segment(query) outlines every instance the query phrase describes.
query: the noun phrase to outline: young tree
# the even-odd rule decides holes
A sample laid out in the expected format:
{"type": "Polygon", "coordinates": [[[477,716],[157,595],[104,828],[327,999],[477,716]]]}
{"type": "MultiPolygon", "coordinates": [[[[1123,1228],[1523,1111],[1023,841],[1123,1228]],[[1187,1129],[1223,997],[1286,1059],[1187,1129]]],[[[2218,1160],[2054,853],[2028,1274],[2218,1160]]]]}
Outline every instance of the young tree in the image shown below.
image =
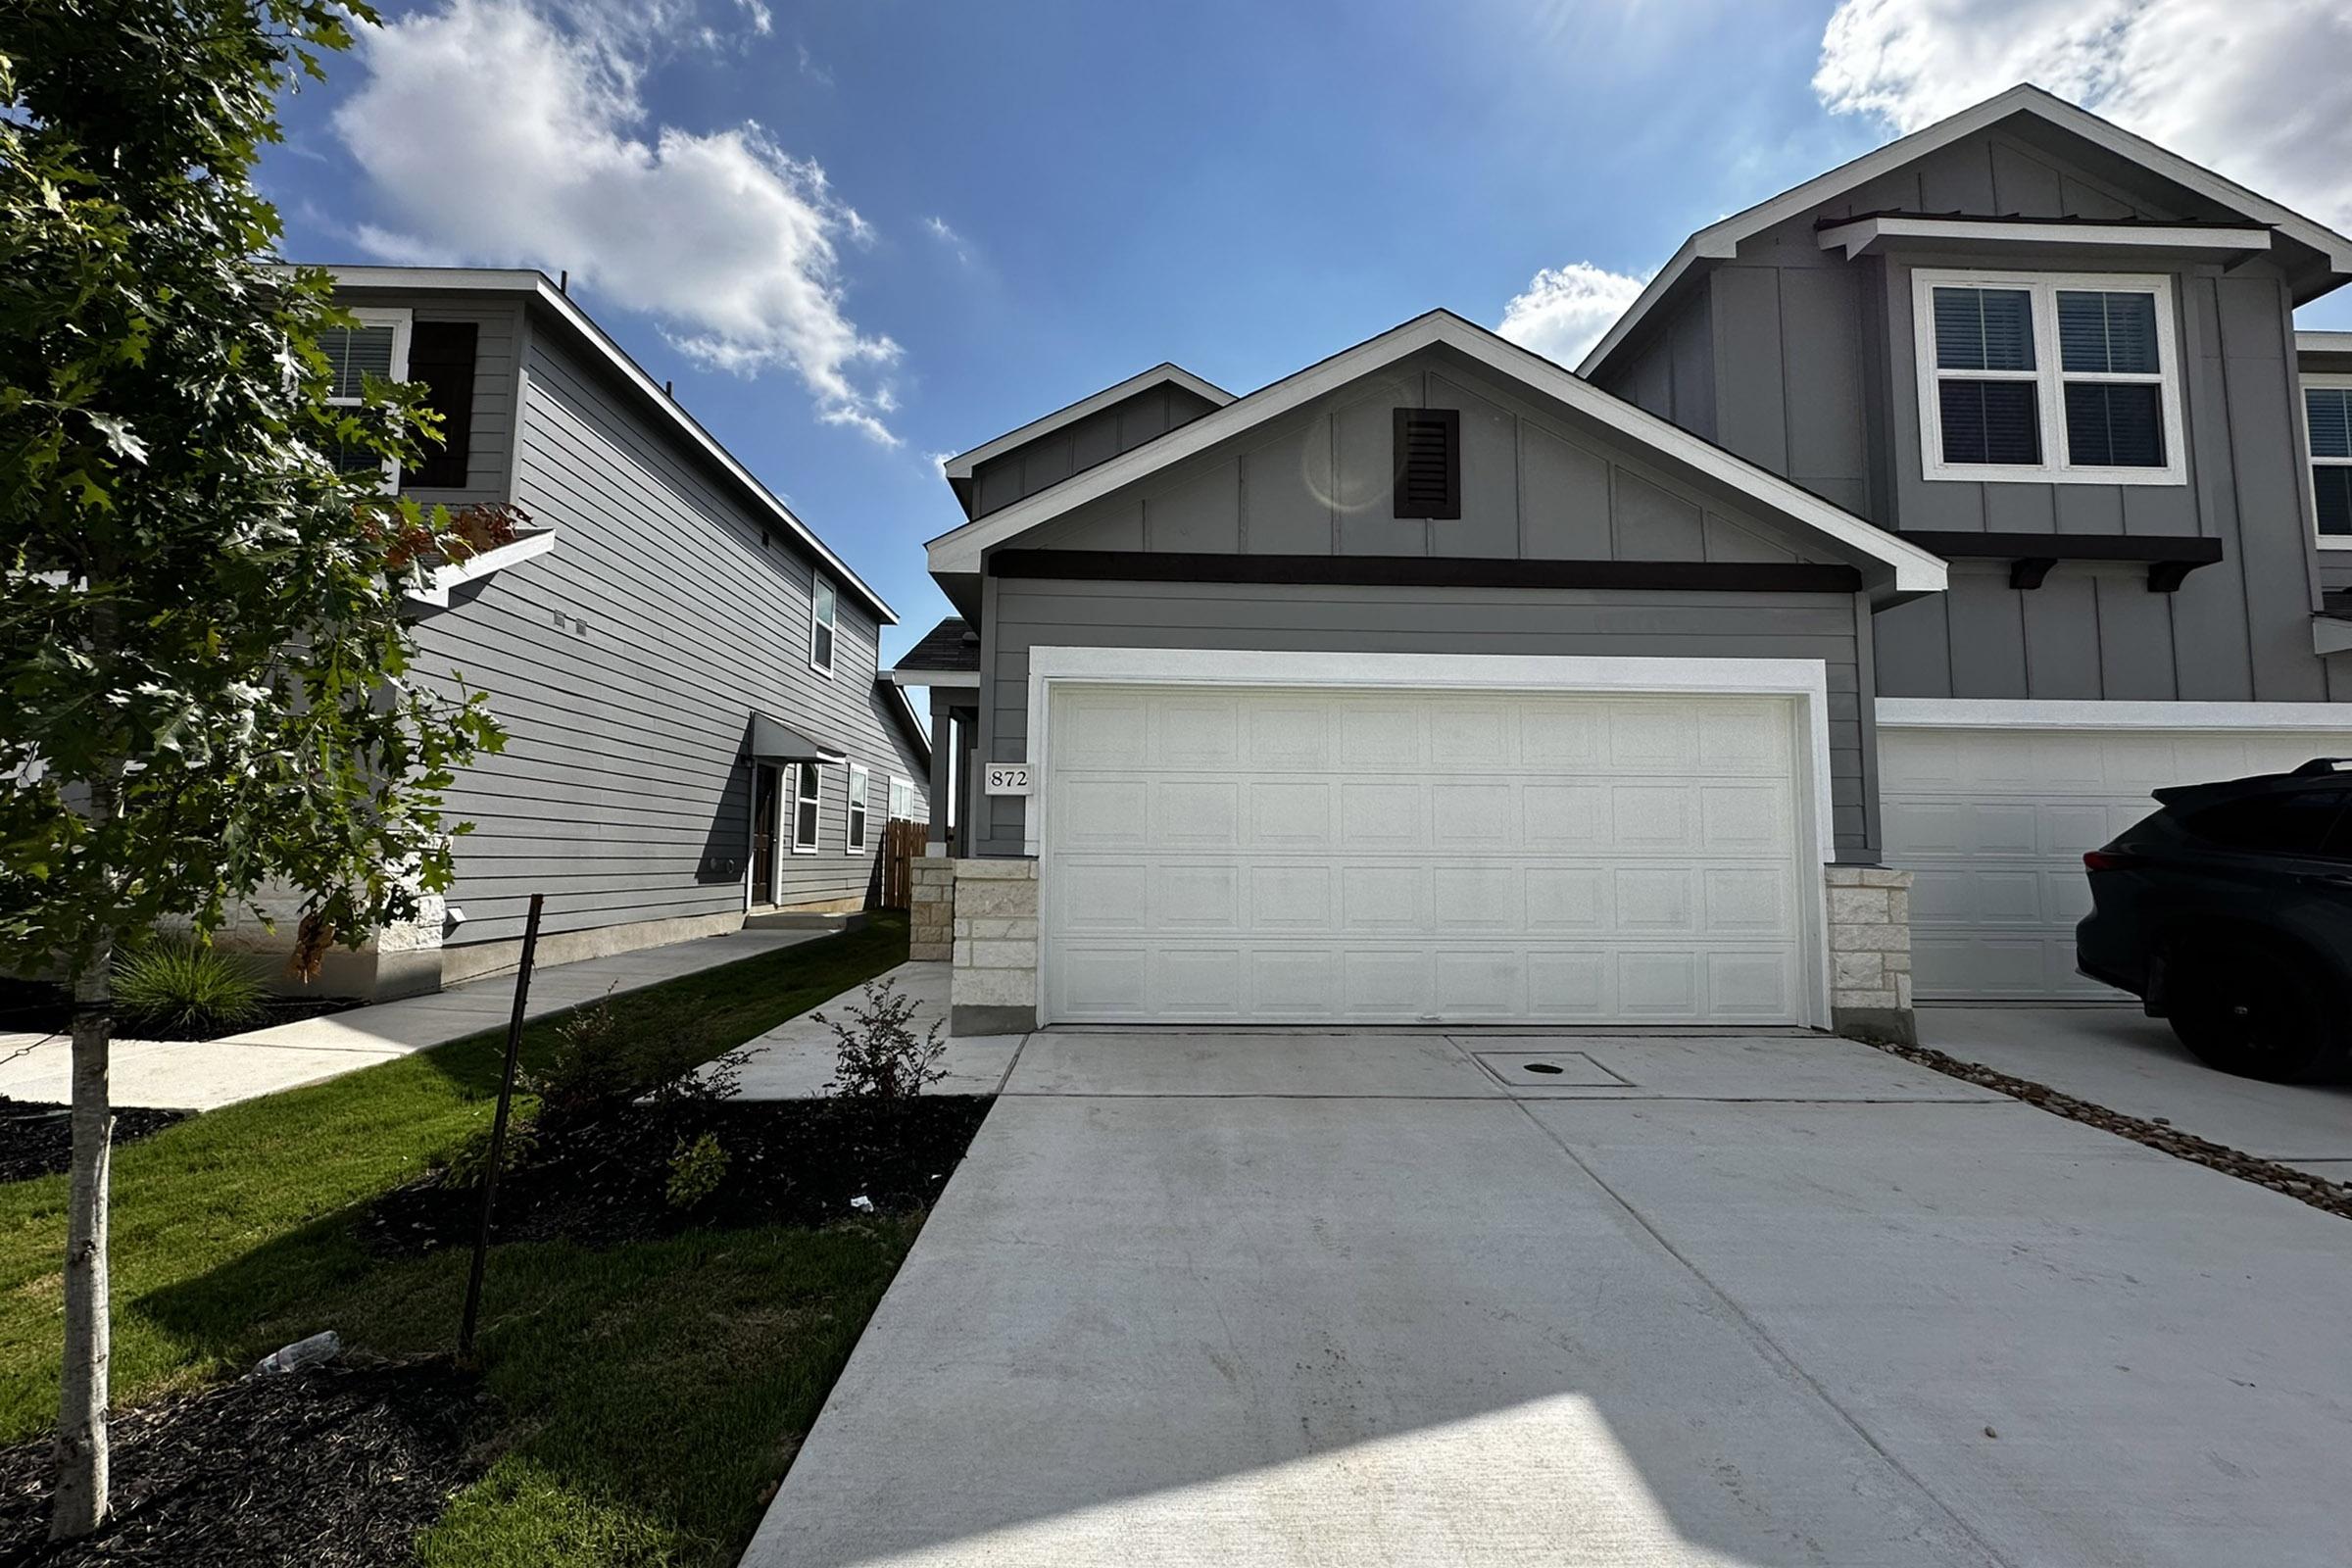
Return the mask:
{"type": "Polygon", "coordinates": [[[373,15],[347,0],[13,0],[0,13],[0,963],[65,972],[73,984],[73,1146],[54,1536],[87,1534],[107,1513],[109,973],[119,944],[171,917],[208,932],[272,881],[305,894],[299,953],[364,937],[448,884],[451,859],[438,803],[455,767],[500,740],[480,697],[415,678],[400,596],[435,551],[461,552],[448,518],[383,493],[382,462],[413,461],[434,425],[416,389],[369,379],[360,408],[326,402],[333,378],[320,342],[352,322],[330,305],[328,277],[276,263],[277,216],[251,183],[260,147],[278,138],[276,98],[373,15]]]}

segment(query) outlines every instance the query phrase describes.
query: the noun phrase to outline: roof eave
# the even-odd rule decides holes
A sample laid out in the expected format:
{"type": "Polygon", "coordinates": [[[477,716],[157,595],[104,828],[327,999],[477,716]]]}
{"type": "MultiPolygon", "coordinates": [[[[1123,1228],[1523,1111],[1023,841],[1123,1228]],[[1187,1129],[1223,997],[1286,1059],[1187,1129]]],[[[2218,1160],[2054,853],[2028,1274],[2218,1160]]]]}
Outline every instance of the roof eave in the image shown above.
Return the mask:
{"type": "Polygon", "coordinates": [[[643,400],[667,419],[688,442],[703,452],[823,564],[830,577],[847,589],[885,624],[898,624],[897,612],[778,498],[687,412],[674,396],[662,387],[554,282],[539,270],[519,269],[398,268],[329,265],[323,268],[341,288],[377,289],[397,293],[509,294],[538,304],[601,358],[643,400]]]}

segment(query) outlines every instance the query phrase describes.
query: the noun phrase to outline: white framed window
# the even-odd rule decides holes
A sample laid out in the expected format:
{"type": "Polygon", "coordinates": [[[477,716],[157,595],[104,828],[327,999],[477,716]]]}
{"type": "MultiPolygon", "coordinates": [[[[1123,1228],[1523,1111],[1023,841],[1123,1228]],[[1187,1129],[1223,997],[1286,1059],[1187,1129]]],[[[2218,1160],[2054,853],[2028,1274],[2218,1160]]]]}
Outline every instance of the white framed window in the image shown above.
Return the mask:
{"type": "Polygon", "coordinates": [[[820,572],[812,577],[811,604],[811,635],[809,661],[812,668],[830,675],[833,668],[836,634],[837,601],[834,587],[820,572]]]}
{"type": "Polygon", "coordinates": [[[2313,489],[2318,547],[2324,550],[2352,550],[2352,374],[2318,374],[2303,376],[2301,386],[2310,478],[2313,489]]]}
{"type": "Polygon", "coordinates": [[[1929,480],[2124,484],[2184,484],[2180,374],[2171,281],[2163,276],[1922,270],[1912,272],[1924,475],[1929,480]]]}
{"type": "Polygon", "coordinates": [[[888,784],[888,814],[891,819],[904,820],[915,820],[915,786],[911,780],[894,775],[890,777],[888,784]]]}
{"type": "Polygon", "coordinates": [[[845,839],[846,852],[853,855],[860,854],[866,849],[868,802],[870,789],[870,772],[864,765],[851,764],[848,768],[848,809],[845,839]]]}
{"type": "MultiPolygon", "coordinates": [[[[359,321],[356,327],[331,327],[318,333],[318,343],[328,362],[332,378],[326,402],[335,407],[360,407],[368,374],[395,382],[407,381],[413,315],[408,309],[359,308],[348,312],[359,321]]],[[[340,471],[349,472],[379,465],[373,454],[363,451],[349,451],[336,454],[340,471]]],[[[396,489],[400,473],[397,464],[383,463],[386,490],[396,489]]]]}
{"type": "Polygon", "coordinates": [[[819,848],[820,779],[818,763],[804,761],[794,764],[794,809],[792,845],[794,854],[814,854],[819,848]]]}

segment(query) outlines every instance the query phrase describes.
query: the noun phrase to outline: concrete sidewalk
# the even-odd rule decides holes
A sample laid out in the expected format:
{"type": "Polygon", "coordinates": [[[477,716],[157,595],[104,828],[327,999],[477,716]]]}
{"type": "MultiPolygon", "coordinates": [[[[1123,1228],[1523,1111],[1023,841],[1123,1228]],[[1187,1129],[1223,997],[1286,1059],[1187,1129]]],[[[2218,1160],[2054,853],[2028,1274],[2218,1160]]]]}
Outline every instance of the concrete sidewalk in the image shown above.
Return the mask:
{"type": "MultiPolygon", "coordinates": [[[[862,1005],[862,988],[855,988],[747,1043],[748,1058],[741,1079],[741,1098],[756,1101],[814,1099],[823,1096],[837,1066],[837,1041],[829,1026],[816,1020],[816,1014],[847,1023],[852,1005],[862,1005]]],[[[1001,1089],[1024,1036],[946,1038],[943,1027],[941,1062],[948,1075],[924,1092],[951,1095],[994,1095],[1001,1089]]],[[[907,1026],[919,1040],[935,1022],[945,1025],[953,967],[948,962],[909,962],[880,978],[896,981],[899,993],[916,1004],[907,1026]]]]}
{"type": "Polygon", "coordinates": [[[2333,1181],[2352,1182],[2352,1085],[2282,1085],[2225,1074],[2201,1064],[2180,1046],[2166,1022],[2146,1017],[2136,1003],[2110,1006],[2048,1007],[1978,1005],[1922,1006],[1918,1012],[1921,1044],[2129,1115],[2164,1119],[2179,1130],[2333,1181]]]}
{"type": "Polygon", "coordinates": [[[2342,1462],[2352,1446],[2352,1360],[2334,1352],[2352,1284],[2352,1225],[2287,1199],[1854,1045],[1829,1039],[1046,1031],[1029,1037],[994,1108],[838,1382],[748,1551],[745,1568],[977,1568],[991,1564],[1505,1565],[2337,1565],[2343,1561],[2342,1462]]]}
{"type": "MultiPolygon", "coordinates": [[[[511,974],[463,983],[440,993],[386,1003],[207,1042],[162,1042],[117,1039],[111,1047],[112,1102],[118,1105],[204,1110],[317,1082],[506,1024],[512,1012],[515,978],[511,974]]],[[[526,1014],[536,1018],[818,938],[822,931],[744,930],[739,932],[539,969],[534,975],[526,1014]]],[[[0,1096],[63,1103],[70,1099],[70,1044],[64,1036],[0,1035],[0,1096]]]]}

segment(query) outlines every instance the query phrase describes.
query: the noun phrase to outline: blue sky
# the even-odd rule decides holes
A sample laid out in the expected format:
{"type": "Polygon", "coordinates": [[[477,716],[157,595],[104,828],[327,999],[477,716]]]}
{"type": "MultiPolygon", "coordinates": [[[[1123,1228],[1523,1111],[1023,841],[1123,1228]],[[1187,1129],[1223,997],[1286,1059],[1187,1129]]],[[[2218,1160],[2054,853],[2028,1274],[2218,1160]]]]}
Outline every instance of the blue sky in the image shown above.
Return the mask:
{"type": "MultiPolygon", "coordinates": [[[[936,461],[1167,358],[1239,393],[1441,304],[1569,360],[1691,229],[2023,77],[2032,77],[2337,227],[2352,226],[2352,23],[2339,0],[1846,0],[1846,4],[1620,0],[1597,3],[938,3],[934,0],[437,1],[385,9],[386,26],[287,106],[288,144],[265,161],[264,185],[286,215],[288,254],[304,260],[463,262],[570,270],[575,298],[901,611],[886,662],[947,609],[924,575],[920,543],[961,520],[936,461]]],[[[2302,324],[2352,326],[2352,305],[2329,301],[2302,324]]]]}

